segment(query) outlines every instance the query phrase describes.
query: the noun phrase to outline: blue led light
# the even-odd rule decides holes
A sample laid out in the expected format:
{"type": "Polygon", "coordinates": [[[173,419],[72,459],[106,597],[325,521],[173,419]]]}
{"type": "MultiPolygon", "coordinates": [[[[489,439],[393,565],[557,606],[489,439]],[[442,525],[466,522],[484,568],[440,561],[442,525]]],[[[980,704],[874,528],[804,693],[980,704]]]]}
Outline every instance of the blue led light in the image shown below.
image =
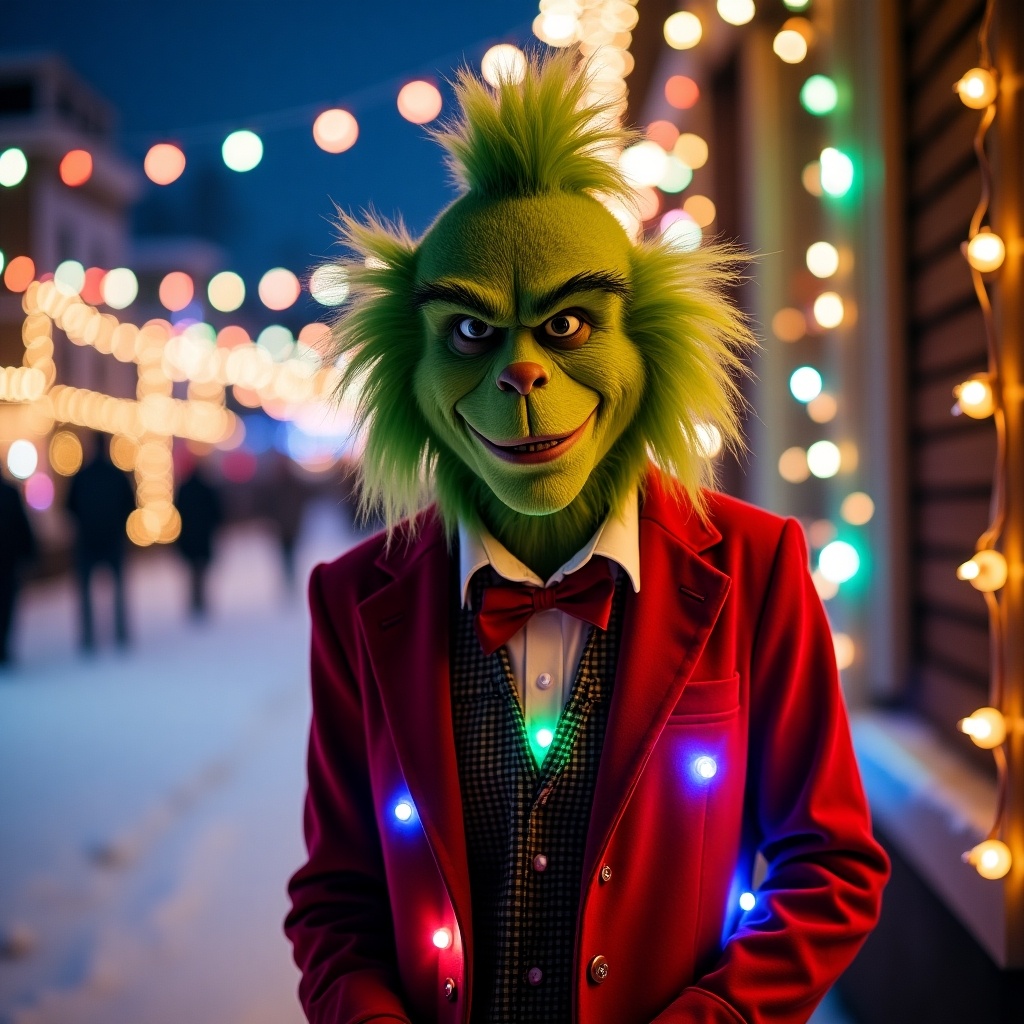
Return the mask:
{"type": "Polygon", "coordinates": [[[755,906],[756,898],[752,892],[747,891],[742,893],[739,898],[739,904],[742,910],[747,911],[751,910],[755,906]]]}
{"type": "Polygon", "coordinates": [[[717,764],[714,758],[707,755],[703,755],[696,758],[693,763],[693,768],[698,777],[705,780],[709,780],[715,776],[717,772],[717,764]]]}
{"type": "Polygon", "coordinates": [[[399,801],[394,805],[393,812],[396,819],[401,823],[405,824],[412,820],[415,814],[415,810],[413,804],[408,800],[403,799],[399,801]]]}

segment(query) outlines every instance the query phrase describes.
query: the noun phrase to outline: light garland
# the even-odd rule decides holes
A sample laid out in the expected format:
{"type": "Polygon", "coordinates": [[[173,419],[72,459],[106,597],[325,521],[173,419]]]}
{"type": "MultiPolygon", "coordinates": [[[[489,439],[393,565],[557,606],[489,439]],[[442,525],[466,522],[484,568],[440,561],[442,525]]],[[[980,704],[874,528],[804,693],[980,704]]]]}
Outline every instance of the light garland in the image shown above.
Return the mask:
{"type": "Polygon", "coordinates": [[[988,360],[987,372],[976,375],[953,389],[957,401],[953,411],[978,419],[992,415],[996,429],[997,447],[990,525],[977,541],[975,555],[959,567],[956,575],[983,594],[988,612],[992,657],[989,707],[981,708],[957,724],[978,746],[991,750],[997,767],[997,814],[986,839],[962,855],[964,862],[972,865],[984,878],[999,879],[1006,875],[1012,866],[1012,851],[998,837],[1003,828],[1008,789],[1008,766],[1003,744],[1008,730],[1001,709],[1004,699],[1003,635],[999,593],[1009,573],[1005,557],[994,548],[1001,536],[1006,513],[1006,432],[1000,372],[1000,355],[993,312],[984,275],[996,272],[1005,258],[1005,243],[983,223],[991,199],[992,173],[984,142],[995,118],[998,83],[996,70],[992,63],[988,39],[996,0],[988,0],[979,32],[980,65],[966,72],[953,88],[967,107],[983,111],[973,142],[981,173],[982,191],[971,222],[968,239],[963,248],[984,320],[988,360]]]}

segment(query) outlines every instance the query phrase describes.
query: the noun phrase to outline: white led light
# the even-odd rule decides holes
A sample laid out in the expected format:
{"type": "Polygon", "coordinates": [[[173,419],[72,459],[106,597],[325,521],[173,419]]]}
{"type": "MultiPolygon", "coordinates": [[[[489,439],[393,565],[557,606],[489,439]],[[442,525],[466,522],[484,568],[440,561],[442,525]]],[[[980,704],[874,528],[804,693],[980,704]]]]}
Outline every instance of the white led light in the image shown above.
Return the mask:
{"type": "Polygon", "coordinates": [[[432,936],[432,944],[439,949],[448,949],[451,945],[453,940],[452,931],[448,928],[445,927],[435,930],[432,936]]]}
{"type": "Polygon", "coordinates": [[[711,756],[703,755],[695,759],[693,766],[694,770],[699,777],[706,780],[713,778],[717,772],[717,765],[715,760],[711,756]]]}
{"type": "Polygon", "coordinates": [[[553,740],[553,733],[550,729],[542,728],[536,731],[536,743],[542,748],[546,748],[550,746],[553,740]]]}
{"type": "Polygon", "coordinates": [[[754,894],[750,892],[743,892],[739,898],[739,904],[742,910],[747,911],[751,910],[755,906],[756,900],[754,894]]]}
{"type": "Polygon", "coordinates": [[[394,816],[401,822],[406,822],[410,821],[414,813],[412,804],[406,800],[400,800],[394,807],[394,816]]]}

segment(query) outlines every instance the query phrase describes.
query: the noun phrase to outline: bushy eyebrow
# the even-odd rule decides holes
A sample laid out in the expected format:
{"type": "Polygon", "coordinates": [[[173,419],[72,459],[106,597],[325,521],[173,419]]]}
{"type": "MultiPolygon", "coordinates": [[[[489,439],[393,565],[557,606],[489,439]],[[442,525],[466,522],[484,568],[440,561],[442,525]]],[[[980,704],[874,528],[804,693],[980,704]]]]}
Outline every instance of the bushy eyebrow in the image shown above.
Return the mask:
{"type": "Polygon", "coordinates": [[[481,314],[483,319],[490,323],[497,323],[502,319],[502,315],[488,298],[465,284],[453,281],[439,281],[418,285],[413,293],[413,302],[417,309],[430,303],[441,301],[471,309],[481,314]]]}
{"type": "Polygon", "coordinates": [[[565,299],[574,294],[591,291],[602,291],[617,295],[626,300],[631,297],[631,289],[625,278],[617,273],[604,271],[593,271],[576,274],[563,283],[529,300],[530,312],[538,316],[556,307],[565,299]]]}

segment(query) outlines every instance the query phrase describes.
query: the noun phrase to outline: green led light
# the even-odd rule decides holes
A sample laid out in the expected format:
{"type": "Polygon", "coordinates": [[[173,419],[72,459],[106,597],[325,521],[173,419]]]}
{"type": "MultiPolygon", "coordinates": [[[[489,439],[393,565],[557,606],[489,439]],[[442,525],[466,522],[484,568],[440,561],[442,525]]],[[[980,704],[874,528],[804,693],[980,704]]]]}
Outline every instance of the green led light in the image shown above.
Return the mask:
{"type": "Polygon", "coordinates": [[[538,746],[544,749],[548,748],[551,744],[553,740],[553,732],[549,729],[544,728],[537,730],[535,736],[536,742],[538,746]]]}
{"type": "Polygon", "coordinates": [[[834,147],[827,147],[821,152],[820,163],[821,186],[824,192],[834,197],[841,197],[846,195],[852,187],[854,176],[854,168],[853,163],[849,156],[834,147]]]}
{"type": "Polygon", "coordinates": [[[800,96],[800,102],[809,113],[816,116],[823,116],[831,112],[836,108],[838,100],[838,90],[834,81],[827,76],[816,74],[807,79],[801,89],[800,96]]]}
{"type": "Polygon", "coordinates": [[[805,11],[810,5],[810,0],[783,0],[784,6],[791,11],[805,11]]]}

